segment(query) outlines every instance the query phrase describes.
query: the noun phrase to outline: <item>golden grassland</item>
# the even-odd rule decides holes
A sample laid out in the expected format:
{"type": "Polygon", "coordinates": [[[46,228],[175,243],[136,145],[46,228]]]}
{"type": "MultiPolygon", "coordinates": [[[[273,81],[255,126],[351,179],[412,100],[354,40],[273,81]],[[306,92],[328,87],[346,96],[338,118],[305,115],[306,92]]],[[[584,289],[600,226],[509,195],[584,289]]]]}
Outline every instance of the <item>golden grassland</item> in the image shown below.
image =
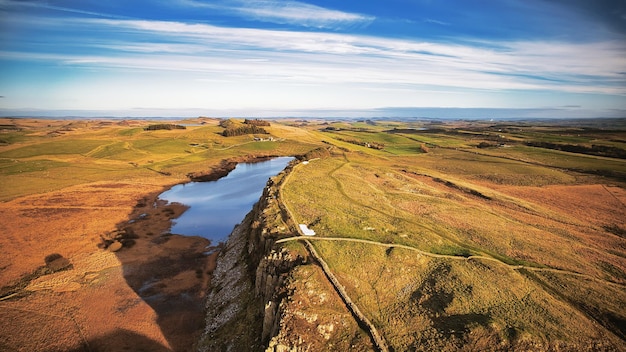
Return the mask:
{"type": "MultiPolygon", "coordinates": [[[[321,146],[329,149],[330,156],[295,166],[280,195],[297,222],[306,224],[318,233],[312,242],[350,296],[384,336],[393,350],[624,350],[626,310],[626,159],[577,153],[527,146],[528,141],[626,148],[626,125],[622,119],[589,127],[521,123],[449,122],[343,122],[284,120],[265,128],[277,141],[254,141],[252,136],[222,137],[218,119],[201,118],[175,122],[189,124],[186,129],[146,131],[147,121],[3,119],[0,123],[0,201],[64,189],[71,186],[99,182],[116,182],[172,184],[187,181],[187,173],[207,169],[225,159],[247,156],[301,155],[321,146]],[[366,145],[385,145],[381,150],[366,145]],[[491,145],[479,149],[481,141],[491,145]]],[[[295,308],[307,314],[346,315],[330,286],[316,282],[323,278],[317,268],[304,266],[292,272],[292,288],[303,303],[295,308]],[[310,292],[323,292],[333,304],[332,314],[311,297],[310,292]]],[[[340,332],[324,331],[334,346],[367,346],[357,325],[343,324],[340,332]]],[[[289,250],[305,254],[304,248],[296,242],[285,242],[289,250]]]]}
{"type": "MultiPolygon", "coordinates": [[[[484,149],[476,148],[479,142],[492,140],[485,132],[459,133],[458,127],[435,133],[411,132],[384,136],[390,126],[336,124],[334,129],[317,132],[326,143],[335,146],[333,157],[298,166],[284,189],[284,196],[298,222],[308,224],[323,238],[312,242],[355,301],[375,324],[395,350],[506,350],[511,349],[620,350],[624,344],[626,315],[626,244],[623,230],[626,224],[626,195],[624,188],[626,160],[535,148],[517,144],[484,149]],[[379,151],[345,141],[347,135],[352,140],[392,144],[379,151]],[[359,243],[337,240],[342,238],[372,241],[359,243]],[[419,142],[428,144],[428,151],[418,149],[419,142]],[[407,137],[414,141],[412,149],[406,141],[407,137]]],[[[601,139],[575,131],[578,143],[618,143],[623,149],[625,140],[623,129],[601,139]]],[[[549,138],[555,127],[516,133],[510,140],[549,138]]]]}

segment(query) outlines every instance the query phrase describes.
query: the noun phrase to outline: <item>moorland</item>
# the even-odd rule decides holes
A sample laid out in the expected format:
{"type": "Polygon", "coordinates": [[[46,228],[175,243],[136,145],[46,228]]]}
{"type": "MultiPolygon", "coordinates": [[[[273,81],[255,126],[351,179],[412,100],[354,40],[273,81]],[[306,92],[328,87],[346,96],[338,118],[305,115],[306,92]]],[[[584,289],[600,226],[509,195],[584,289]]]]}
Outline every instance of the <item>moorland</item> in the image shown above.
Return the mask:
{"type": "Polygon", "coordinates": [[[626,125],[625,119],[503,121],[280,119],[251,128],[243,119],[194,118],[174,121],[4,118],[0,120],[0,249],[0,348],[23,351],[142,349],[156,351],[203,349],[204,304],[221,246],[203,239],[168,233],[172,221],[186,209],[182,204],[165,204],[157,198],[163,190],[201,175],[209,180],[237,162],[276,156],[299,156],[287,173],[276,179],[276,219],[266,224],[270,250],[305,259],[282,273],[280,307],[269,336],[257,336],[254,344],[236,335],[237,325],[258,324],[258,314],[228,326],[221,332],[224,341],[237,339],[259,349],[362,350],[573,350],[623,351],[626,338],[626,125]],[[305,224],[317,234],[303,239],[296,224],[305,224]]]}

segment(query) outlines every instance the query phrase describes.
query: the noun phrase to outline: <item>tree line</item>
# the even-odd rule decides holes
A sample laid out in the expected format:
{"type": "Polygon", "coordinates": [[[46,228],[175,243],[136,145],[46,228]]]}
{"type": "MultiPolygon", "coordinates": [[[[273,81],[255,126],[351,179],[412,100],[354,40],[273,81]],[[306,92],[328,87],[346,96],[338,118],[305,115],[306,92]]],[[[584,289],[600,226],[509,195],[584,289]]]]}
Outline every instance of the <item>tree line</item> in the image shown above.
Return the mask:
{"type": "Polygon", "coordinates": [[[626,159],[626,150],[617,147],[598,145],[591,145],[591,147],[582,145],[564,144],[545,142],[532,141],[524,143],[528,146],[543,148],[575,153],[592,155],[616,158],[622,159],[626,159]]]}
{"type": "Polygon", "coordinates": [[[152,124],[143,129],[147,131],[160,130],[167,130],[182,129],[186,129],[186,127],[181,125],[171,124],[152,124]]]}
{"type": "Polygon", "coordinates": [[[221,134],[225,137],[237,136],[249,134],[270,134],[266,130],[261,127],[254,125],[242,125],[244,126],[226,128],[221,134]]]}
{"type": "Polygon", "coordinates": [[[245,119],[243,123],[245,124],[257,126],[270,126],[270,122],[264,120],[256,119],[245,119]]]}

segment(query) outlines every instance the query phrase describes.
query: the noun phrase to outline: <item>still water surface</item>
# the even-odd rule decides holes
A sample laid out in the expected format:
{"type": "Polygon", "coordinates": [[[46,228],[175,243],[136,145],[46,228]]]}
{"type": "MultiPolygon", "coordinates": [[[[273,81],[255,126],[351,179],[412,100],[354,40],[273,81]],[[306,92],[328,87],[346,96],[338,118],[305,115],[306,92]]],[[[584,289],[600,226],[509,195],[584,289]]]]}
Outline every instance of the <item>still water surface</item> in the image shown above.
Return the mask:
{"type": "Polygon", "coordinates": [[[171,202],[178,202],[191,207],[176,220],[170,232],[176,234],[201,236],[211,240],[213,245],[225,241],[235,225],[241,222],[259,199],[268,180],[272,176],[276,175],[286,167],[293,157],[281,157],[270,160],[256,163],[240,163],[226,176],[216,181],[206,182],[194,182],[178,185],[163,193],[158,197],[171,202]]]}

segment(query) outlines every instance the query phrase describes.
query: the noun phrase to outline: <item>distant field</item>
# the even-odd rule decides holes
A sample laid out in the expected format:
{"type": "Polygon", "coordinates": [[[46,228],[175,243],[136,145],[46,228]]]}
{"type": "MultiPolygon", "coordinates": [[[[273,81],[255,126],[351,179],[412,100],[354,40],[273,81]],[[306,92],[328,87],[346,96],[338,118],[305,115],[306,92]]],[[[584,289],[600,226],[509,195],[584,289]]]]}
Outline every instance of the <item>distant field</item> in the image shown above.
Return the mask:
{"type": "Polygon", "coordinates": [[[190,172],[203,170],[228,158],[250,155],[301,155],[319,146],[322,142],[312,140],[305,142],[299,140],[306,132],[292,129],[287,126],[267,127],[279,141],[271,142],[267,141],[255,142],[253,136],[224,137],[219,133],[223,130],[215,120],[208,120],[185,129],[146,131],[149,121],[132,122],[137,126],[131,126],[123,122],[97,121],[76,121],[20,119],[6,119],[6,128],[0,131],[0,175],[3,186],[0,190],[0,200],[7,200],[23,195],[49,191],[86,182],[154,177],[163,177],[168,173],[172,184],[186,180],[185,175],[190,172]]]}

